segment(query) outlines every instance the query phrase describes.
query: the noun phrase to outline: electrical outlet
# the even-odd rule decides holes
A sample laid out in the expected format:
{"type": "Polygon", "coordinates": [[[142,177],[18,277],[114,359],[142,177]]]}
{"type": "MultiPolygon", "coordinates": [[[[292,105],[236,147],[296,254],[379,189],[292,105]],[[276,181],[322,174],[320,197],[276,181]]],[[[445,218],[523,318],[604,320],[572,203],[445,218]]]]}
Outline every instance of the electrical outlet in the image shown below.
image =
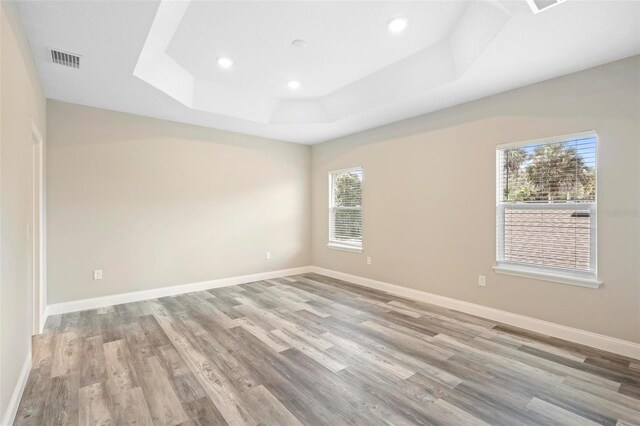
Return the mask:
{"type": "Polygon", "coordinates": [[[482,275],[479,275],[478,278],[478,285],[484,287],[486,286],[486,276],[482,275]]]}
{"type": "Polygon", "coordinates": [[[371,265],[372,261],[371,257],[367,257],[367,258],[366,260],[368,265],[371,265]]]}
{"type": "Polygon", "coordinates": [[[93,279],[96,280],[102,280],[103,276],[103,271],[101,270],[94,270],[93,275],[93,279]]]}
{"type": "Polygon", "coordinates": [[[266,253],[266,260],[270,260],[271,258],[271,253],[272,252],[268,251],[266,253]]]}

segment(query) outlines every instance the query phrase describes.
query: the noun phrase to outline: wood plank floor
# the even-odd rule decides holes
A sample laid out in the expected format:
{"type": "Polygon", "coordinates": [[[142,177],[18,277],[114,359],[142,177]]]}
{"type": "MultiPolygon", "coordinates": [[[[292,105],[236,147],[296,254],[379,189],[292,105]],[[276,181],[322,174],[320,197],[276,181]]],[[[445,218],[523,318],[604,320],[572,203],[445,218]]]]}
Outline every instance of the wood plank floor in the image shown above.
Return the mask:
{"type": "Polygon", "coordinates": [[[315,274],[308,274],[50,317],[44,334],[34,337],[33,367],[14,423],[21,425],[190,425],[245,424],[283,425],[474,424],[531,425],[623,425],[640,424],[640,362],[630,359],[520,330],[490,321],[357,286],[315,274]]]}

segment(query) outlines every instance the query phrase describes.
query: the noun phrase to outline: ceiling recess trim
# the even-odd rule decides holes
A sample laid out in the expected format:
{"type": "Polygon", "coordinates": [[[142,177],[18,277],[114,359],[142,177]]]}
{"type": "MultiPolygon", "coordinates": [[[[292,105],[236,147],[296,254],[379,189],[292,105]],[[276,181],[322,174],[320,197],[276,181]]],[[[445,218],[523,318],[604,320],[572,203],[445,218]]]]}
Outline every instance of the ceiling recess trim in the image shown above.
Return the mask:
{"type": "Polygon", "coordinates": [[[447,38],[394,63],[320,97],[300,99],[282,98],[269,98],[245,92],[240,88],[225,85],[214,81],[197,78],[167,53],[168,47],[177,31],[191,2],[183,1],[162,0],[160,4],[133,73],[137,77],[163,92],[189,108],[264,124],[278,125],[331,123],[423,93],[453,82],[460,78],[500,32],[511,18],[510,14],[496,2],[488,0],[471,1],[463,11],[458,22],[453,26],[447,38]],[[253,105],[250,110],[245,105],[253,105]]]}

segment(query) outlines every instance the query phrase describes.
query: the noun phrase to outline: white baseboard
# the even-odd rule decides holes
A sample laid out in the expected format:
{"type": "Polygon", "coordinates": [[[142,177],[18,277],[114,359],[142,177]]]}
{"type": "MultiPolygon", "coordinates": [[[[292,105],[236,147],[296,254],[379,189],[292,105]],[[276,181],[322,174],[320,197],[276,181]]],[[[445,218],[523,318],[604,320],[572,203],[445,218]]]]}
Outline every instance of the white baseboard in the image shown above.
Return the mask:
{"type": "Polygon", "coordinates": [[[24,390],[27,383],[32,363],[32,354],[30,349],[25,360],[10,400],[5,413],[2,419],[2,426],[8,426],[12,425],[15,419],[24,390]]]}
{"type": "Polygon", "coordinates": [[[287,276],[307,273],[311,271],[311,267],[306,266],[296,268],[259,273],[192,283],[133,292],[79,300],[48,305],[46,311],[46,316],[86,310],[151,299],[170,296],[246,283],[287,276]]]}
{"type": "Polygon", "coordinates": [[[295,268],[233,277],[127,293],[48,305],[43,321],[46,320],[46,316],[99,308],[114,305],[188,293],[292,275],[313,272],[359,285],[384,291],[404,297],[436,305],[536,332],[636,359],[640,359],[640,344],[521,315],[472,303],[380,281],[314,266],[307,266],[295,268]]]}
{"type": "Polygon", "coordinates": [[[640,344],[591,332],[533,318],[484,306],[401,286],[345,273],[313,266],[310,271],[363,286],[380,290],[400,296],[440,306],[524,329],[603,350],[636,359],[640,359],[640,344]]]}

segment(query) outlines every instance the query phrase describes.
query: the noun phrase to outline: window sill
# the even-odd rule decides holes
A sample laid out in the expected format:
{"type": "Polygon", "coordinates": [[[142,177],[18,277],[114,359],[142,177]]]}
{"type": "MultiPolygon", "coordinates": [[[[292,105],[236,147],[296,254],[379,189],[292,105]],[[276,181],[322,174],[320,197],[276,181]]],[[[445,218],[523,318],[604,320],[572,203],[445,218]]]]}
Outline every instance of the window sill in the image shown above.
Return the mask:
{"type": "Polygon", "coordinates": [[[363,249],[360,247],[356,247],[347,245],[343,245],[338,243],[329,243],[328,242],[327,247],[331,249],[339,250],[351,252],[362,253],[363,249]]]}
{"type": "Polygon", "coordinates": [[[520,277],[540,280],[584,287],[597,289],[603,285],[603,281],[598,281],[596,277],[583,277],[554,273],[543,272],[528,268],[509,265],[500,265],[492,267],[496,273],[520,277]]]}

